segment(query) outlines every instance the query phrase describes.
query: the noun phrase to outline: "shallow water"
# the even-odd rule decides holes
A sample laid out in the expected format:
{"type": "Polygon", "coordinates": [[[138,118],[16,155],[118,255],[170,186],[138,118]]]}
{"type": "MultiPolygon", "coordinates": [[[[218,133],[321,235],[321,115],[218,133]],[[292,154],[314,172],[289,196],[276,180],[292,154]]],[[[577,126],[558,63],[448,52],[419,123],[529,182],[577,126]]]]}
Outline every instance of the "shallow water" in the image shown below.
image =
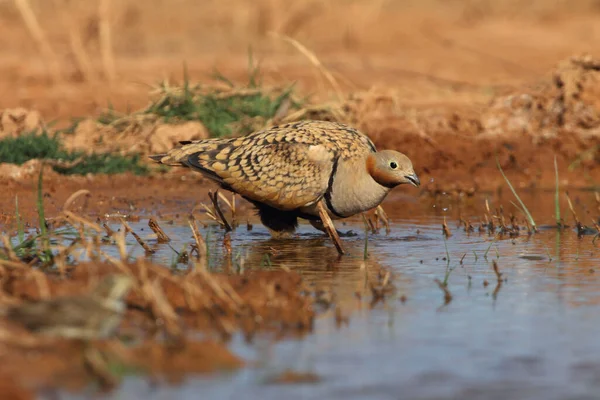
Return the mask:
{"type": "MultiPolygon", "coordinates": [[[[598,253],[591,236],[577,237],[573,230],[544,229],[535,235],[495,241],[488,234],[466,233],[457,224],[459,214],[474,221],[483,214],[482,199],[473,200],[471,205],[444,204],[442,200],[420,206],[421,213],[393,203],[385,208],[393,219],[392,232],[369,236],[369,259],[363,263],[364,234],[362,222],[356,219],[338,228],[342,231],[353,230],[356,234],[342,238],[350,254],[339,260],[332,245],[308,225],[301,225],[298,239],[273,241],[263,226],[257,225],[249,233],[243,225],[232,234],[233,253],[243,255],[245,266],[275,268],[282,264],[301,273],[309,284],[333,289],[337,301],[351,311],[349,326],[337,330],[332,315],[318,319],[314,333],[301,340],[286,340],[274,343],[266,339],[247,345],[235,339],[232,348],[255,365],[235,372],[188,379],[180,386],[151,387],[143,377],[129,377],[109,398],[187,399],[198,398],[309,398],[504,399],[512,396],[522,399],[596,399],[600,390],[600,272],[597,268],[598,253]],[[359,310],[355,292],[365,291],[365,271],[377,264],[393,269],[397,293],[371,310],[366,306],[359,310]],[[267,380],[286,369],[317,374],[320,379],[317,383],[269,384],[267,380]],[[444,306],[444,295],[433,279],[444,279],[448,267],[453,268],[448,279],[448,287],[454,298],[444,306]],[[454,235],[445,242],[440,228],[445,215],[454,235]],[[505,280],[499,288],[491,260],[496,260],[505,280]],[[446,244],[450,260],[446,260],[446,244]]],[[[164,230],[176,240],[175,249],[192,242],[188,227],[160,222],[164,230]]],[[[217,249],[223,234],[218,229],[208,236],[212,242],[211,265],[222,265],[222,255],[217,249]]],[[[163,245],[154,256],[156,262],[170,264],[174,251],[163,245]]],[[[133,228],[140,229],[147,221],[142,221],[133,228]]],[[[551,222],[551,215],[546,214],[545,222],[551,222]]]]}

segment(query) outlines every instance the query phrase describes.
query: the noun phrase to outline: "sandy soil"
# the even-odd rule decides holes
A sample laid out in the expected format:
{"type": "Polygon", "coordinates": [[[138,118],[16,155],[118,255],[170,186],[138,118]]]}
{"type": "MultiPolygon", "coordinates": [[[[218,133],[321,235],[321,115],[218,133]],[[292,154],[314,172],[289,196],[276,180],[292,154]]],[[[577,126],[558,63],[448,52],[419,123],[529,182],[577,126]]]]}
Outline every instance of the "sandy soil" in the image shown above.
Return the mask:
{"type": "MultiPolygon", "coordinates": [[[[0,3],[0,36],[5,48],[0,64],[0,108],[24,107],[39,111],[44,121],[56,121],[58,127],[75,117],[94,116],[111,104],[117,111],[137,110],[149,102],[149,87],[164,79],[180,81],[184,61],[194,81],[207,81],[215,67],[239,83],[246,78],[249,45],[261,65],[265,85],[285,85],[296,80],[299,94],[310,95],[312,103],[333,102],[351,109],[348,120],[372,136],[378,146],[398,148],[410,156],[423,180],[425,192],[468,192],[493,188],[501,183],[494,157],[496,153],[509,176],[520,186],[552,187],[553,183],[553,159],[556,154],[564,183],[570,186],[590,186],[598,179],[596,146],[600,121],[598,61],[579,56],[584,53],[598,54],[600,10],[594,1],[577,2],[577,6],[561,2],[535,1],[523,7],[507,0],[493,3],[478,1],[450,3],[432,0],[424,2],[311,2],[290,8],[275,0],[252,3],[236,1],[236,7],[221,7],[219,2],[178,1],[176,6],[157,0],[143,6],[132,0],[113,3],[109,20],[112,31],[116,76],[109,82],[101,54],[101,22],[94,2],[53,7],[39,0],[31,3],[54,53],[59,79],[53,83],[52,64],[26,30],[12,2],[0,3]],[[314,53],[337,80],[338,91],[318,71],[303,54],[271,32],[295,38],[314,53]],[[91,67],[87,68],[80,55],[85,54],[91,67]],[[78,48],[73,38],[82,40],[78,48]],[[575,161],[577,168],[567,169],[575,161]]],[[[149,178],[132,190],[128,180],[108,179],[110,190],[136,197],[152,196],[157,203],[185,197],[191,186],[184,184],[173,190],[160,191],[165,181],[149,178]]],[[[53,192],[81,188],[69,178],[58,178],[53,192]]],[[[0,182],[11,194],[17,194],[24,183],[0,182]]],[[[103,177],[87,182],[85,186],[104,191],[103,177]]],[[[104,204],[97,211],[108,211],[104,204]]]]}

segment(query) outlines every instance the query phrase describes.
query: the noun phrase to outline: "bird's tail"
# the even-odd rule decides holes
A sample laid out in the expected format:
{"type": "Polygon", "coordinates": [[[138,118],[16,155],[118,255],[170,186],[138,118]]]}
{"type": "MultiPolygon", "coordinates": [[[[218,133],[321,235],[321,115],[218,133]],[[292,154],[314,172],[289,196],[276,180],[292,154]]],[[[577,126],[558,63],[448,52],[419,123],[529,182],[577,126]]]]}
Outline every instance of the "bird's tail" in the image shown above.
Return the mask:
{"type": "Polygon", "coordinates": [[[230,140],[221,138],[213,138],[209,139],[206,139],[194,141],[181,141],[179,146],[170,150],[166,153],[151,155],[148,157],[152,160],[159,163],[169,165],[187,165],[189,156],[193,154],[202,153],[210,153],[217,152],[224,146],[228,145],[230,140]]]}
{"type": "Polygon", "coordinates": [[[167,153],[161,153],[163,154],[150,155],[149,158],[154,161],[160,163],[161,163],[162,160],[166,155],[167,157],[167,153]]]}

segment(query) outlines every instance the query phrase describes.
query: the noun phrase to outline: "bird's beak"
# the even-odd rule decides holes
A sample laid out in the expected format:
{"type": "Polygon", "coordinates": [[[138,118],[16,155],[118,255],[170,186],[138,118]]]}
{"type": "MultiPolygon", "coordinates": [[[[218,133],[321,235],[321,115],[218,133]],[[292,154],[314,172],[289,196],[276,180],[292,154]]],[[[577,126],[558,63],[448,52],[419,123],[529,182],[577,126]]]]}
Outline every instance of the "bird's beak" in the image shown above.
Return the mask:
{"type": "Polygon", "coordinates": [[[416,174],[414,173],[410,175],[406,175],[405,177],[410,183],[416,187],[419,187],[420,185],[420,180],[416,174]]]}

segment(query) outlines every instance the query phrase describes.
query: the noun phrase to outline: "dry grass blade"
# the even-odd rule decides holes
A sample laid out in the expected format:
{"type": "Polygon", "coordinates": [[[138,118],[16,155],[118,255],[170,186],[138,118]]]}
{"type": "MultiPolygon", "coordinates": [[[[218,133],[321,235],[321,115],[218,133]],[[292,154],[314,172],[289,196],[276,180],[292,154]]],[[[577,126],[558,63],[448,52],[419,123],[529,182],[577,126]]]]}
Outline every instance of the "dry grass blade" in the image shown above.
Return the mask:
{"type": "Polygon", "coordinates": [[[216,296],[224,302],[228,304],[235,312],[239,312],[239,308],[235,301],[227,293],[219,284],[213,276],[204,269],[197,269],[197,273],[204,278],[205,282],[210,286],[216,296]]]}
{"type": "Polygon", "coordinates": [[[215,210],[210,208],[210,207],[203,203],[200,203],[200,205],[204,210],[207,216],[219,224],[219,225],[223,226],[223,223],[218,217],[215,210]]]}
{"type": "Polygon", "coordinates": [[[225,196],[222,192],[217,191],[216,194],[217,192],[218,197],[222,199],[230,209],[232,208],[232,204],[230,202],[225,196]]]}
{"type": "Polygon", "coordinates": [[[65,202],[63,206],[63,211],[68,211],[68,210],[75,200],[79,197],[83,195],[90,195],[90,191],[85,189],[82,189],[77,191],[70,195],[68,199],[65,202]]]}
{"type": "Polygon", "coordinates": [[[385,287],[388,285],[390,278],[391,274],[390,271],[386,271],[386,275],[385,273],[382,283],[382,286],[385,287]]]}
{"type": "Polygon", "coordinates": [[[84,218],[73,213],[69,211],[63,211],[63,214],[65,218],[69,223],[73,224],[72,220],[73,221],[77,222],[99,233],[101,233],[104,229],[99,225],[93,222],[89,221],[84,218]]]}
{"type": "Polygon", "coordinates": [[[45,299],[50,298],[50,288],[48,282],[48,276],[44,273],[38,270],[31,269],[28,278],[31,277],[37,285],[40,298],[45,299]]]}
{"type": "Polygon", "coordinates": [[[17,347],[30,348],[35,348],[39,346],[43,343],[43,339],[36,335],[21,331],[16,334],[8,330],[4,328],[0,328],[0,342],[4,345],[8,345],[17,347]]]}
{"type": "Polygon", "coordinates": [[[1,238],[3,245],[3,249],[6,255],[10,261],[19,262],[21,261],[14,251],[13,248],[12,244],[9,237],[5,234],[2,234],[1,238]]]}
{"type": "Polygon", "coordinates": [[[189,225],[195,240],[197,251],[197,258],[203,268],[206,268],[206,253],[207,255],[206,243],[203,238],[199,232],[196,221],[193,215],[189,215],[188,222],[189,225]]]}
{"type": "Polygon", "coordinates": [[[13,0],[22,17],[28,30],[37,44],[55,83],[62,81],[60,70],[60,64],[58,58],[52,48],[34,13],[28,0],[13,0]]]}
{"type": "Polygon", "coordinates": [[[126,233],[123,229],[122,231],[115,232],[113,236],[115,243],[118,249],[121,260],[127,260],[126,242],[125,239],[126,233]]]}
{"type": "Polygon", "coordinates": [[[65,169],[69,169],[74,167],[78,165],[84,161],[84,157],[79,157],[76,159],[71,161],[53,160],[52,159],[44,160],[44,165],[48,166],[65,169]]]}
{"type": "Polygon", "coordinates": [[[231,210],[231,214],[232,220],[231,225],[232,227],[236,227],[235,218],[236,220],[236,194],[232,192],[232,197],[231,201],[228,200],[222,192],[217,192],[220,199],[222,199],[230,210],[231,210]]]}
{"type": "Polygon", "coordinates": [[[97,378],[103,388],[108,389],[112,388],[118,383],[116,378],[112,374],[108,365],[102,354],[98,349],[91,346],[92,345],[87,345],[84,351],[84,357],[83,355],[84,362],[89,371],[97,378]]]}
{"type": "Polygon", "coordinates": [[[155,279],[150,283],[147,279],[142,286],[142,290],[147,300],[151,305],[152,312],[156,318],[162,320],[168,333],[174,336],[181,336],[181,330],[178,322],[180,318],[166,298],[159,280],[155,279]]]}
{"type": "Polygon", "coordinates": [[[568,193],[565,193],[567,200],[568,205],[571,212],[575,221],[578,235],[581,235],[584,229],[584,228],[580,221],[574,208],[568,193]]]}
{"type": "Polygon", "coordinates": [[[311,62],[323,75],[329,82],[333,88],[335,92],[339,102],[342,102],[344,99],[341,89],[338,83],[329,70],[323,66],[323,65],[316,55],[296,40],[286,35],[283,35],[275,32],[271,32],[271,36],[272,35],[287,42],[291,44],[311,62]]]}
{"type": "Polygon", "coordinates": [[[236,193],[232,193],[231,208],[232,219],[232,223],[235,227],[236,225],[236,193]]]}
{"type": "Polygon", "coordinates": [[[80,27],[77,23],[77,18],[73,16],[69,9],[70,8],[67,0],[59,0],[57,6],[61,13],[62,24],[68,27],[68,31],[70,47],[79,68],[79,71],[83,77],[84,80],[95,84],[98,80],[98,76],[88,55],[80,34],[80,27]]]}
{"type": "Polygon", "coordinates": [[[218,189],[217,191],[213,193],[214,192],[209,191],[209,198],[210,198],[212,202],[217,215],[222,222],[225,229],[228,232],[232,231],[232,228],[229,222],[228,222],[221,209],[218,200],[218,189]]]}
{"type": "Polygon", "coordinates": [[[169,237],[162,229],[158,224],[154,218],[150,218],[148,222],[148,225],[151,229],[157,236],[158,243],[166,243],[170,242],[171,239],[169,237]]]}
{"type": "Polygon", "coordinates": [[[148,244],[143,241],[140,236],[135,233],[126,221],[122,218],[120,218],[120,220],[124,227],[126,232],[127,232],[131,233],[139,244],[143,247],[146,252],[151,254],[155,251],[149,247],[148,244]]]}
{"type": "Polygon", "coordinates": [[[27,264],[20,261],[14,261],[4,260],[0,259],[0,266],[5,267],[11,269],[24,269],[29,268],[31,267],[27,264]]]}
{"type": "Polygon", "coordinates": [[[443,224],[443,233],[446,238],[448,238],[453,235],[452,234],[448,226],[446,221],[446,217],[444,215],[443,224]]]}
{"type": "Polygon", "coordinates": [[[292,105],[292,101],[290,97],[286,97],[281,103],[280,105],[276,111],[271,121],[272,124],[277,124],[283,120],[289,112],[291,105],[292,105]]]}
{"type": "Polygon", "coordinates": [[[111,0],[100,0],[99,3],[98,15],[99,21],[99,31],[101,51],[103,66],[106,77],[110,82],[114,81],[116,73],[111,34],[110,17],[110,12],[111,0]]]}

